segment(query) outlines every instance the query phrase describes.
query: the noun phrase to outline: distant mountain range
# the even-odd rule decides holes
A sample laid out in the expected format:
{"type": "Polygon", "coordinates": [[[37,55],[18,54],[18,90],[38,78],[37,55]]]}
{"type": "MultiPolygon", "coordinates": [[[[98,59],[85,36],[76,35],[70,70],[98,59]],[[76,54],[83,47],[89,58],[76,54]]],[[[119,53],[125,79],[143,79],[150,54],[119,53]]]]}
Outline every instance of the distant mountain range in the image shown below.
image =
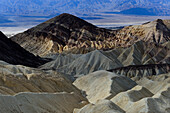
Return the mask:
{"type": "Polygon", "coordinates": [[[13,22],[4,16],[1,16],[0,14],[0,23],[6,23],[13,22]]]}
{"type": "Polygon", "coordinates": [[[97,12],[111,12],[113,13],[118,11],[122,14],[130,14],[141,15],[141,11],[143,15],[170,15],[170,1],[168,0],[118,0],[120,1],[114,0],[1,0],[0,3],[0,13],[3,14],[8,14],[27,15],[45,15],[62,13],[67,12],[65,13],[83,14],[87,14],[97,12]]]}

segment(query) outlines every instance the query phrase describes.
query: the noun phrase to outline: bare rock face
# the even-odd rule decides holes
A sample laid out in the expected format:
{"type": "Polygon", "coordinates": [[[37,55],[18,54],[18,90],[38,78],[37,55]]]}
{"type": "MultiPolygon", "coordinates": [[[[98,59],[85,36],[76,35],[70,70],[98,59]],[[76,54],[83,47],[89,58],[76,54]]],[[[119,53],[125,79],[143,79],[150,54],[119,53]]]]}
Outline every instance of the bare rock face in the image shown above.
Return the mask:
{"type": "Polygon", "coordinates": [[[122,48],[116,49],[109,51],[103,52],[107,57],[112,58],[113,54],[115,57],[115,55],[117,56],[116,58],[121,62],[123,66],[109,70],[110,71],[114,72],[117,74],[124,75],[129,77],[140,76],[146,76],[157,75],[167,73],[170,71],[170,54],[169,43],[168,43],[161,45],[156,45],[152,43],[147,43],[142,41],[138,41],[140,42],[137,42],[128,48],[122,48]],[[115,53],[117,54],[114,54],[115,53]]]}
{"type": "Polygon", "coordinates": [[[49,61],[44,59],[43,59],[37,56],[35,56],[27,51],[21,47],[16,43],[7,38],[1,31],[0,34],[0,60],[2,60],[12,64],[19,65],[23,65],[33,67],[37,67],[47,62],[49,61]]]}
{"type": "Polygon", "coordinates": [[[103,113],[125,113],[125,111],[123,110],[118,106],[112,102],[108,100],[99,100],[94,104],[89,104],[80,109],[76,109],[75,108],[74,113],[100,113],[98,112],[103,113]]]}
{"type": "MultiPolygon", "coordinates": [[[[156,76],[152,76],[144,77],[143,78],[139,80],[142,83],[139,83],[138,80],[134,80],[141,85],[137,85],[133,87],[132,87],[128,90],[124,90],[118,93],[115,94],[117,95],[112,95],[104,99],[102,96],[105,95],[109,94],[107,90],[107,85],[109,82],[109,80],[105,80],[109,77],[104,76],[104,72],[100,71],[99,71],[77,79],[74,83],[78,88],[83,90],[86,92],[87,98],[91,104],[86,105],[80,109],[74,109],[74,113],[87,113],[108,112],[119,112],[136,113],[140,112],[145,113],[169,113],[170,105],[170,95],[169,97],[170,91],[170,79],[169,74],[165,74],[156,76]],[[141,80],[145,78],[151,79],[150,83],[152,84],[148,84],[146,80],[145,81],[141,80]],[[102,80],[98,80],[101,73],[103,75],[99,78],[103,78],[102,80]],[[105,100],[96,99],[100,97],[100,98],[105,100]],[[104,82],[106,84],[101,84],[104,82]],[[96,74],[96,76],[93,75],[96,74]],[[93,101],[96,100],[98,101],[93,101]],[[115,107],[117,106],[118,108],[115,107]]],[[[115,82],[113,82],[114,86],[112,84],[112,91],[110,91],[110,93],[115,92],[121,89],[120,84],[116,86],[116,82],[113,76],[112,80],[115,82]],[[113,89],[116,88],[116,90],[113,89]]],[[[122,82],[120,79],[120,83],[122,83],[126,84],[126,82],[122,82]]]]}
{"type": "Polygon", "coordinates": [[[55,69],[56,71],[64,73],[72,76],[79,77],[79,76],[88,74],[95,71],[100,70],[116,68],[116,66],[122,66],[122,65],[119,61],[113,60],[112,60],[107,57],[102,53],[98,50],[96,50],[89,53],[81,55],[72,55],[73,57],[73,59],[68,56],[72,56],[70,55],[59,55],[57,59],[51,62],[41,66],[43,70],[44,69],[55,69]],[[60,61],[61,62],[65,63],[62,65],[60,65],[60,61]],[[62,58],[62,62],[61,60],[62,58]],[[70,60],[67,60],[68,59],[70,60]]]}
{"type": "Polygon", "coordinates": [[[152,97],[145,98],[132,104],[126,112],[129,113],[138,112],[149,113],[147,112],[152,113],[169,113],[170,111],[170,95],[169,97],[170,91],[170,85],[164,88],[156,94],[151,98],[152,97]]]}
{"type": "Polygon", "coordinates": [[[16,95],[12,96],[0,95],[0,112],[3,113],[72,113],[75,107],[76,108],[80,108],[84,106],[83,102],[81,103],[82,100],[73,93],[67,93],[64,92],[60,93],[52,93],[54,94],[48,93],[20,93],[16,95]]]}
{"type": "Polygon", "coordinates": [[[57,54],[52,56],[54,60],[41,66],[41,69],[50,70],[55,70],[69,75],[78,77],[84,75],[88,74],[95,71],[102,70],[108,70],[115,73],[120,75],[124,75],[130,77],[141,76],[146,76],[157,75],[167,73],[170,71],[170,52],[169,45],[170,43],[166,43],[158,46],[152,43],[147,43],[143,41],[139,41],[129,47],[125,48],[118,48],[111,50],[107,51],[97,50],[90,52],[86,54],[57,54]]]}
{"type": "Polygon", "coordinates": [[[110,37],[113,37],[114,35],[113,31],[100,28],[97,27],[79,18],[69,14],[62,14],[49,20],[41,24],[13,37],[11,39],[19,44],[24,48],[34,54],[37,55],[43,56],[49,53],[60,53],[64,50],[68,50],[72,48],[90,47],[92,44],[94,48],[99,48],[97,49],[103,48],[101,47],[105,45],[102,45],[103,41],[104,41],[110,37]]]}
{"type": "Polygon", "coordinates": [[[157,43],[157,44],[164,43],[169,40],[170,33],[169,28],[169,23],[168,21],[164,21],[159,19],[152,22],[149,22],[142,25],[130,26],[124,28],[120,30],[111,30],[100,28],[97,27],[79,18],[69,14],[64,13],[49,20],[22,33],[16,35],[11,38],[12,40],[16,42],[28,51],[34,54],[35,55],[44,56],[51,53],[60,53],[64,51],[66,53],[70,52],[70,50],[78,51],[79,49],[83,50],[78,52],[84,53],[88,52],[94,49],[112,49],[120,46],[125,47],[131,45],[140,40],[152,42],[157,43]]]}
{"type": "Polygon", "coordinates": [[[157,75],[159,76],[154,76],[144,77],[140,79],[135,79],[133,78],[137,83],[138,84],[146,88],[152,92],[154,94],[155,94],[166,87],[170,84],[170,73],[166,73],[168,74],[157,75]]]}
{"type": "Polygon", "coordinates": [[[128,107],[135,102],[136,102],[144,98],[148,97],[152,97],[153,95],[149,90],[141,86],[138,85],[133,88],[125,92],[122,92],[118,94],[110,100],[113,102],[121,108],[126,111],[130,108],[128,107]]]}
{"type": "Polygon", "coordinates": [[[168,74],[164,74],[156,76],[151,76],[140,78],[142,79],[135,77],[137,78],[133,78],[139,85],[127,91],[119,93],[114,97],[110,100],[112,101],[117,105],[128,113],[138,112],[147,113],[167,113],[169,112],[170,100],[169,96],[170,92],[169,93],[170,85],[170,79],[169,72],[168,74]],[[139,86],[140,85],[142,86],[139,86]]]}
{"type": "Polygon", "coordinates": [[[73,84],[78,88],[83,91],[85,91],[85,92],[87,96],[87,100],[88,98],[89,102],[94,103],[98,100],[103,99],[110,99],[120,92],[125,91],[130,89],[136,85],[136,83],[130,79],[124,76],[120,76],[113,73],[112,73],[105,71],[97,71],[95,72],[82,77],[78,78],[73,84]]]}
{"type": "Polygon", "coordinates": [[[168,27],[166,28],[170,29],[170,20],[163,20],[163,23],[168,27]]]}
{"type": "Polygon", "coordinates": [[[117,32],[116,37],[117,39],[121,41],[120,45],[124,44],[122,45],[126,44],[127,45],[125,46],[130,45],[137,41],[141,40],[150,42],[154,42],[158,44],[164,43],[168,41],[170,41],[170,31],[169,27],[170,23],[167,21],[166,20],[164,21],[160,19],[158,19],[156,20],[151,22],[145,23],[141,25],[128,26],[124,28],[117,32]]]}
{"type": "MultiPolygon", "coordinates": [[[[108,78],[110,79],[111,73],[104,71],[98,71],[77,79],[73,84],[83,91],[85,91],[87,99],[89,100],[90,104],[86,105],[80,109],[74,109],[74,113],[87,113],[108,112],[118,112],[136,113],[140,112],[149,113],[168,113],[170,108],[170,96],[169,98],[170,83],[169,74],[165,74],[156,76],[152,76],[144,77],[138,81],[142,82],[140,83],[136,80],[140,78],[132,78],[138,83],[141,85],[135,85],[130,88],[127,90],[118,91],[121,89],[124,89],[124,85],[130,86],[130,84],[134,82],[133,81],[129,82],[130,83],[121,80],[125,80],[121,77],[123,76],[117,76],[111,77],[112,83],[112,85],[110,85],[108,78]],[[151,79],[150,83],[152,84],[148,84],[147,81],[140,81],[145,78],[151,79]],[[107,86],[111,86],[111,91],[110,89],[109,91],[107,86]],[[108,74],[109,75],[105,76],[107,72],[108,74]],[[155,85],[153,84],[156,83],[155,85]]],[[[115,75],[113,72],[112,75],[114,74],[115,75]]]]}

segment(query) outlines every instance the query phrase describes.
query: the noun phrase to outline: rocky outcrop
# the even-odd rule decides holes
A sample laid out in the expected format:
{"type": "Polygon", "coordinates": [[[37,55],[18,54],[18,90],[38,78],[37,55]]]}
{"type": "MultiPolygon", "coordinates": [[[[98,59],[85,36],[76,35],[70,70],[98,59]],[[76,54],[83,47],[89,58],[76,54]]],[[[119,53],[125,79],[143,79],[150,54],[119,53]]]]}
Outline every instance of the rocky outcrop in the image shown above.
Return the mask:
{"type": "Polygon", "coordinates": [[[169,30],[170,28],[170,20],[163,20],[163,22],[166,26],[169,30]]]}
{"type": "Polygon", "coordinates": [[[124,75],[129,77],[133,77],[137,76],[141,77],[145,76],[158,75],[170,72],[170,64],[150,64],[146,65],[133,65],[125,67],[117,68],[116,69],[108,70],[109,71],[114,72],[120,75],[124,75]]]}
{"type": "Polygon", "coordinates": [[[132,104],[126,112],[129,113],[138,112],[149,113],[147,112],[156,113],[168,113],[170,110],[170,95],[169,97],[170,91],[170,85],[168,86],[167,87],[163,89],[152,97],[151,99],[151,97],[145,98],[132,104]]]}
{"type": "Polygon", "coordinates": [[[137,84],[138,84],[146,88],[152,92],[154,94],[155,94],[166,87],[170,84],[170,73],[166,74],[164,74],[156,76],[151,76],[147,77],[137,78],[136,77],[132,78],[133,80],[137,82],[137,84]]]}
{"type": "MultiPolygon", "coordinates": [[[[107,94],[108,91],[106,91],[107,87],[107,85],[105,85],[109,83],[108,77],[104,76],[102,71],[98,71],[77,79],[74,84],[79,88],[85,91],[86,91],[87,97],[88,100],[94,104],[90,104],[86,105],[80,109],[74,109],[75,113],[96,113],[101,111],[104,112],[110,112],[108,111],[117,112],[122,112],[124,111],[128,113],[136,113],[140,112],[149,113],[168,113],[170,108],[170,95],[169,97],[170,91],[170,78],[169,74],[165,74],[156,76],[143,77],[141,80],[139,77],[132,78],[140,85],[136,85],[127,90],[122,91],[118,93],[115,94],[117,95],[110,96],[103,100],[99,100],[95,102],[92,102],[92,100],[96,99],[96,96],[103,95],[107,94]],[[99,81],[99,75],[101,79],[102,77],[103,79],[99,81]],[[144,80],[142,79],[148,79],[148,81],[144,80]],[[93,75],[96,74],[96,76],[93,75]],[[150,82],[150,84],[147,83],[150,82]],[[113,110],[118,110],[116,111],[113,110]]],[[[121,81],[118,83],[119,79],[113,79],[116,77],[113,77],[112,80],[114,85],[110,85],[112,90],[110,93],[117,91],[122,88],[118,86],[121,86],[127,84],[127,87],[129,83],[121,81]]],[[[123,77],[120,74],[119,77],[123,77]]]]}
{"type": "Polygon", "coordinates": [[[116,95],[117,94],[124,91],[128,90],[132,88],[136,85],[136,83],[130,79],[124,76],[120,76],[113,73],[112,73],[105,71],[97,71],[95,72],[82,77],[78,78],[73,84],[78,88],[83,91],[85,91],[85,92],[87,96],[87,100],[88,98],[89,102],[94,103],[98,100],[103,99],[110,99],[116,95]]]}
{"type": "MultiPolygon", "coordinates": [[[[77,51],[82,48],[85,52],[84,53],[88,52],[94,49],[106,50],[111,49],[118,47],[127,47],[131,45],[140,40],[146,41],[153,42],[157,44],[161,44],[166,42],[170,40],[170,36],[169,23],[165,21],[159,19],[152,22],[149,22],[142,25],[129,26],[124,28],[120,30],[111,30],[97,27],[79,18],[69,14],[64,13],[32,28],[22,33],[16,35],[11,38],[12,40],[16,42],[24,48],[35,55],[45,56],[46,55],[52,53],[60,53],[64,51],[66,53],[71,51],[72,50],[77,51]]],[[[82,51],[78,51],[82,53],[84,52],[82,51]]]]}
{"type": "Polygon", "coordinates": [[[170,31],[169,27],[170,23],[169,23],[165,21],[165,24],[162,19],[158,19],[156,20],[151,22],[145,23],[141,25],[128,26],[124,28],[117,32],[116,36],[117,40],[121,41],[120,45],[125,46],[130,45],[137,41],[141,40],[150,42],[154,42],[158,44],[160,43],[164,43],[168,41],[170,41],[170,31]],[[125,44],[127,45],[124,45],[125,44]]]}
{"type": "Polygon", "coordinates": [[[50,60],[39,58],[41,57],[35,56],[27,51],[21,47],[16,43],[7,38],[1,31],[0,33],[0,60],[2,60],[11,64],[19,65],[23,65],[33,67],[37,67],[43,64],[44,64],[50,60]]]}
{"type": "Polygon", "coordinates": [[[126,111],[130,108],[128,107],[133,104],[133,103],[138,101],[144,98],[148,97],[152,97],[153,95],[149,90],[141,86],[138,85],[133,88],[125,92],[122,92],[118,94],[110,100],[113,102],[121,108],[126,111]]]}
{"type": "Polygon", "coordinates": [[[74,113],[100,113],[98,112],[103,113],[125,113],[125,111],[123,110],[118,106],[112,102],[108,100],[100,100],[98,101],[94,104],[89,104],[80,109],[76,109],[75,108],[74,113]]]}

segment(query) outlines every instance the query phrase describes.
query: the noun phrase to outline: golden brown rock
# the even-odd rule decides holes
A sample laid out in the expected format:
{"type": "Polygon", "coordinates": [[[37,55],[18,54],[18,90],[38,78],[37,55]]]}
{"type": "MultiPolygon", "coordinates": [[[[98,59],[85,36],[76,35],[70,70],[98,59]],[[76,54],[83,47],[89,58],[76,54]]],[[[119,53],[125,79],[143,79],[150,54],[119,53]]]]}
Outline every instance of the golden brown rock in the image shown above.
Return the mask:
{"type": "Polygon", "coordinates": [[[170,40],[170,37],[169,22],[165,20],[164,21],[159,19],[152,22],[150,22],[140,25],[128,26],[120,30],[111,30],[97,27],[79,18],[69,14],[62,14],[49,20],[43,23],[24,32],[16,35],[11,38],[11,39],[19,44],[24,48],[30,52],[36,55],[44,56],[50,53],[60,53],[67,50],[83,48],[104,49],[112,49],[119,46],[126,47],[133,44],[138,41],[140,40],[152,42],[159,44],[170,40]]]}

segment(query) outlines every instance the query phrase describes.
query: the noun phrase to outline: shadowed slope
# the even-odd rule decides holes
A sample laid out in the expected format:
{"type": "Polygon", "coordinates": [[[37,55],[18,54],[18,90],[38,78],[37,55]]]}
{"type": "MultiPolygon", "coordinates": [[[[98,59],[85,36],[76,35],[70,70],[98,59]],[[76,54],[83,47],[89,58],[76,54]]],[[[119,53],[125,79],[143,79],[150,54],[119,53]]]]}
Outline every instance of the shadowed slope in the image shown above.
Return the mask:
{"type": "Polygon", "coordinates": [[[7,38],[1,31],[0,33],[0,60],[2,60],[9,63],[17,65],[23,65],[33,67],[37,67],[47,62],[48,61],[37,56],[35,56],[27,51],[25,50],[16,43],[7,38]]]}

